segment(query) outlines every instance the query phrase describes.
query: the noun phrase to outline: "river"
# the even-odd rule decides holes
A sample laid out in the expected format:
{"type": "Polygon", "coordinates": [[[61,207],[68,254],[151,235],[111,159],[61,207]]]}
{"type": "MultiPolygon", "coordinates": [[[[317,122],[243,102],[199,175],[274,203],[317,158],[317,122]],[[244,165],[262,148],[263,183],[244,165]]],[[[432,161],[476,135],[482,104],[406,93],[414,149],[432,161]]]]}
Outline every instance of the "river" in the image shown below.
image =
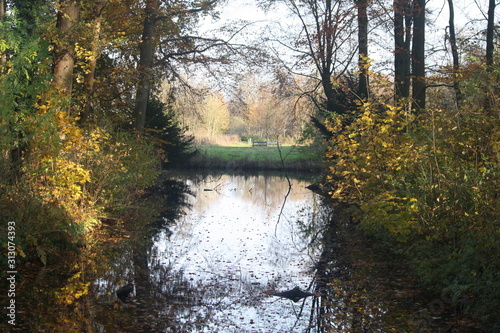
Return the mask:
{"type": "Polygon", "coordinates": [[[423,293],[411,278],[406,267],[396,259],[387,261],[351,227],[339,210],[324,202],[324,198],[306,188],[313,180],[308,175],[293,178],[282,175],[237,175],[221,174],[217,175],[171,175],[148,200],[162,213],[131,224],[112,226],[88,248],[86,257],[65,265],[64,270],[45,269],[20,286],[18,330],[11,327],[11,331],[34,332],[336,332],[439,332],[455,328],[457,320],[448,314],[446,301],[423,293]],[[143,225],[149,226],[146,233],[143,225]]]}
{"type": "MultiPolygon", "coordinates": [[[[188,326],[192,318],[203,318],[204,324],[199,331],[218,332],[276,332],[303,331],[309,327],[309,316],[312,304],[312,298],[297,303],[266,294],[271,292],[285,291],[298,287],[305,291],[311,289],[315,278],[315,266],[321,255],[321,247],[315,243],[331,214],[331,209],[321,204],[319,197],[304,187],[308,184],[295,179],[289,181],[282,177],[257,175],[249,176],[237,176],[222,175],[205,178],[201,181],[185,180],[194,193],[190,198],[190,209],[181,219],[173,222],[168,232],[162,232],[156,237],[153,249],[154,259],[151,264],[167,267],[173,276],[182,276],[189,281],[189,288],[197,290],[196,298],[199,303],[192,306],[190,310],[193,316],[183,322],[188,326]]],[[[191,326],[193,333],[198,330],[191,326]]]]}

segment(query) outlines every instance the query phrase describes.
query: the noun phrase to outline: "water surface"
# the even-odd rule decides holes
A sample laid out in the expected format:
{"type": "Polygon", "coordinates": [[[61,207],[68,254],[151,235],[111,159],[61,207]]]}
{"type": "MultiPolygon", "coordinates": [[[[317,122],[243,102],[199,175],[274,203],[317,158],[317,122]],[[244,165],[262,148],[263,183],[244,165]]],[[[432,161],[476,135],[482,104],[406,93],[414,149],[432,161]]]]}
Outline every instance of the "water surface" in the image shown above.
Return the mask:
{"type": "Polygon", "coordinates": [[[81,257],[61,260],[60,264],[44,268],[28,265],[23,267],[16,298],[18,326],[12,327],[0,322],[0,328],[13,332],[197,332],[399,332],[479,332],[470,325],[463,328],[464,319],[453,315],[446,300],[426,295],[411,278],[405,265],[396,258],[379,255],[373,244],[353,228],[340,211],[306,188],[310,181],[271,175],[208,175],[170,176],[136,207],[138,217],[124,223],[110,220],[87,244],[81,257]],[[270,294],[292,290],[295,286],[312,295],[295,301],[270,294]]]}
{"type": "Polygon", "coordinates": [[[190,197],[191,207],[179,221],[171,221],[169,230],[161,233],[155,238],[151,265],[161,265],[168,268],[172,275],[185,277],[194,289],[199,290],[199,303],[192,306],[190,310],[206,319],[206,323],[199,331],[228,331],[283,332],[292,330],[303,331],[310,325],[308,318],[312,305],[312,297],[296,303],[286,299],[269,296],[265,292],[289,290],[297,286],[304,290],[311,290],[315,274],[315,266],[321,254],[319,244],[314,245],[314,240],[318,238],[318,232],[330,218],[331,210],[321,204],[318,196],[305,188],[307,183],[292,179],[288,180],[282,177],[262,176],[223,176],[209,177],[200,181],[186,180],[194,195],[190,197]]]}

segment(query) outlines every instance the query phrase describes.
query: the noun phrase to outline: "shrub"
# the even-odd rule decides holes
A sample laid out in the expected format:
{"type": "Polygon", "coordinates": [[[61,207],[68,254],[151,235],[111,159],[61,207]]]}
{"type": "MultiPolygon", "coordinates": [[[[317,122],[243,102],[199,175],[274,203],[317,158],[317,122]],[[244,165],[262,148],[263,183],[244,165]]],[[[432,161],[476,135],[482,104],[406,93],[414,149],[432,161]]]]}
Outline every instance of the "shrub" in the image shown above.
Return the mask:
{"type": "Polygon", "coordinates": [[[367,102],[360,107],[360,116],[346,127],[343,117],[331,118],[327,124],[328,128],[332,133],[327,154],[329,161],[329,182],[331,186],[331,195],[334,199],[356,205],[359,209],[358,219],[362,228],[369,233],[390,244],[392,248],[407,254],[425,281],[438,292],[445,291],[451,295],[456,304],[462,303],[467,311],[481,317],[491,316],[491,305],[498,307],[499,291],[497,278],[494,272],[500,271],[500,229],[498,223],[500,212],[499,195],[500,122],[497,112],[478,104],[476,95],[470,101],[466,100],[460,110],[429,109],[417,115],[388,104],[367,102]]]}
{"type": "Polygon", "coordinates": [[[55,253],[66,246],[73,246],[82,240],[84,235],[99,226],[100,219],[107,216],[116,216],[132,205],[156,179],[160,170],[160,157],[156,147],[147,138],[124,132],[109,133],[98,127],[83,129],[76,125],[77,119],[51,105],[40,108],[39,114],[32,116],[25,132],[28,139],[22,165],[22,172],[16,182],[1,183],[2,198],[0,207],[6,218],[17,222],[22,230],[20,236],[26,253],[36,252],[43,263],[47,263],[48,254],[55,253]],[[26,208],[8,211],[11,206],[26,208]]]}

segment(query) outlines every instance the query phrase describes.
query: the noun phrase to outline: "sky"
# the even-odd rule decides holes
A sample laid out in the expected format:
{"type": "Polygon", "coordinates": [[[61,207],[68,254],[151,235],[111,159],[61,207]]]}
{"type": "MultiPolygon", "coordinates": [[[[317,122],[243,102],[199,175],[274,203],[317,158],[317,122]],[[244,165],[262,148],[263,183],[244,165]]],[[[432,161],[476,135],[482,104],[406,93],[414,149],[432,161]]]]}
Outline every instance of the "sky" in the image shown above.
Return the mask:
{"type": "MultiPolygon", "coordinates": [[[[220,20],[214,22],[210,19],[206,19],[202,29],[208,30],[217,28],[225,24],[239,20],[252,21],[262,21],[246,29],[256,34],[266,25],[278,27],[278,24],[284,23],[288,24],[295,18],[286,15],[285,10],[274,10],[270,12],[266,12],[258,8],[256,0],[229,0],[221,6],[220,20]]],[[[480,27],[486,27],[483,13],[487,13],[488,0],[454,0],[455,8],[455,21],[457,33],[474,24],[480,27]]],[[[448,24],[449,17],[447,0],[429,0],[426,7],[433,12],[427,16],[428,20],[436,26],[434,27],[429,26],[428,40],[430,44],[439,43],[443,44],[445,30],[448,24]]],[[[243,37],[248,39],[251,34],[247,33],[243,37]]]]}
{"type": "MultiPolygon", "coordinates": [[[[222,37],[221,33],[216,31],[222,27],[227,28],[231,26],[235,29],[242,26],[243,21],[254,23],[245,27],[232,42],[239,43],[251,43],[257,41],[259,36],[265,31],[272,31],[277,35],[288,33],[292,27],[301,27],[298,19],[292,15],[287,15],[286,8],[282,10],[274,10],[266,12],[258,7],[256,0],[228,0],[219,6],[220,14],[218,21],[206,16],[199,30],[217,37],[222,37]]],[[[449,45],[445,38],[449,17],[447,0],[428,0],[427,7],[430,12],[427,16],[429,24],[426,38],[427,48],[440,51],[428,56],[428,63],[439,66],[448,65],[451,61],[449,54],[449,45]]],[[[455,8],[455,21],[457,34],[467,34],[467,28],[485,28],[487,24],[480,10],[486,13],[489,0],[454,0],[455,8]]],[[[373,64],[375,71],[392,73],[391,51],[393,46],[392,31],[379,30],[378,35],[371,33],[372,41],[369,45],[369,57],[375,60],[373,64]],[[388,38],[383,38],[384,34],[388,38]]],[[[285,53],[285,49],[281,48],[280,52],[285,53]]],[[[393,0],[388,0],[389,5],[393,0]]]]}
{"type": "MultiPolygon", "coordinates": [[[[245,20],[249,21],[270,20],[279,20],[284,18],[284,13],[275,10],[268,13],[258,8],[256,0],[229,0],[220,6],[221,13],[219,22],[214,22],[212,27],[216,27],[233,20],[245,20]]],[[[457,26],[463,26],[465,22],[484,18],[481,12],[486,13],[488,5],[488,0],[454,0],[455,8],[455,16],[457,26]]],[[[435,19],[437,24],[442,27],[448,23],[448,4],[447,0],[429,0],[426,7],[434,12],[429,19],[435,19]]],[[[206,28],[211,28],[208,23],[206,28]]]]}

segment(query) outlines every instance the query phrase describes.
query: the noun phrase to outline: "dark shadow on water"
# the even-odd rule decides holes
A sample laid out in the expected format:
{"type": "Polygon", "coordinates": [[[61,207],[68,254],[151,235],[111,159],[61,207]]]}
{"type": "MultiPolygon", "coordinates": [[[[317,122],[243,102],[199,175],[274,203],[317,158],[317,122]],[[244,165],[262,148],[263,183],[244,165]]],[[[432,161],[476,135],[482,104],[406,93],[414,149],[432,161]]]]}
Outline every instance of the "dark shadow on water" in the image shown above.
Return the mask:
{"type": "Polygon", "coordinates": [[[349,222],[349,217],[340,206],[322,234],[323,251],[316,265],[316,273],[310,289],[315,295],[310,313],[310,324],[308,332],[380,332],[483,332],[480,328],[463,316],[457,318],[450,305],[440,300],[439,296],[431,295],[417,283],[406,264],[396,257],[388,257],[386,253],[382,253],[372,244],[372,240],[366,237],[349,222]],[[439,309],[431,304],[440,304],[439,309]]]}
{"type": "Polygon", "coordinates": [[[13,332],[330,332],[438,332],[453,329],[457,332],[476,332],[472,330],[462,331],[456,327],[446,308],[439,313],[428,306],[433,300],[415,286],[403,263],[382,257],[348,222],[342,211],[334,209],[319,196],[305,189],[312,177],[306,175],[299,178],[307,181],[294,181],[294,189],[285,203],[296,208],[290,212],[281,206],[289,181],[276,175],[249,174],[241,175],[206,174],[165,177],[136,209],[144,215],[125,223],[105,227],[89,241],[79,260],[63,270],[50,267],[37,272],[23,272],[30,277],[19,286],[18,304],[20,327],[0,326],[13,332]],[[202,229],[201,234],[194,231],[214,213],[209,209],[217,204],[218,200],[227,200],[218,213],[223,213],[241,201],[250,202],[251,209],[239,210],[233,221],[223,224],[229,213],[212,219],[226,228],[241,226],[243,215],[250,218],[249,231],[241,235],[227,230],[202,229]],[[213,242],[222,246],[226,236],[243,237],[230,244],[256,244],[269,246],[264,250],[241,247],[241,253],[228,253],[234,258],[230,264],[216,246],[203,248],[210,240],[202,233],[216,233],[213,242]],[[279,211],[279,219],[273,217],[263,224],[260,219],[272,211],[279,211]],[[293,291],[297,280],[302,294],[297,298],[298,290],[293,291]],[[268,260],[273,264],[266,267],[262,260],[268,260]],[[198,272],[188,265],[196,263],[198,272]],[[193,256],[186,255],[198,247],[193,256]],[[195,202],[201,205],[195,213],[195,202]],[[268,243],[258,243],[263,239],[269,239],[268,243]],[[256,211],[258,206],[263,210],[262,214],[256,211]],[[191,242],[197,236],[199,241],[191,242]]]}

